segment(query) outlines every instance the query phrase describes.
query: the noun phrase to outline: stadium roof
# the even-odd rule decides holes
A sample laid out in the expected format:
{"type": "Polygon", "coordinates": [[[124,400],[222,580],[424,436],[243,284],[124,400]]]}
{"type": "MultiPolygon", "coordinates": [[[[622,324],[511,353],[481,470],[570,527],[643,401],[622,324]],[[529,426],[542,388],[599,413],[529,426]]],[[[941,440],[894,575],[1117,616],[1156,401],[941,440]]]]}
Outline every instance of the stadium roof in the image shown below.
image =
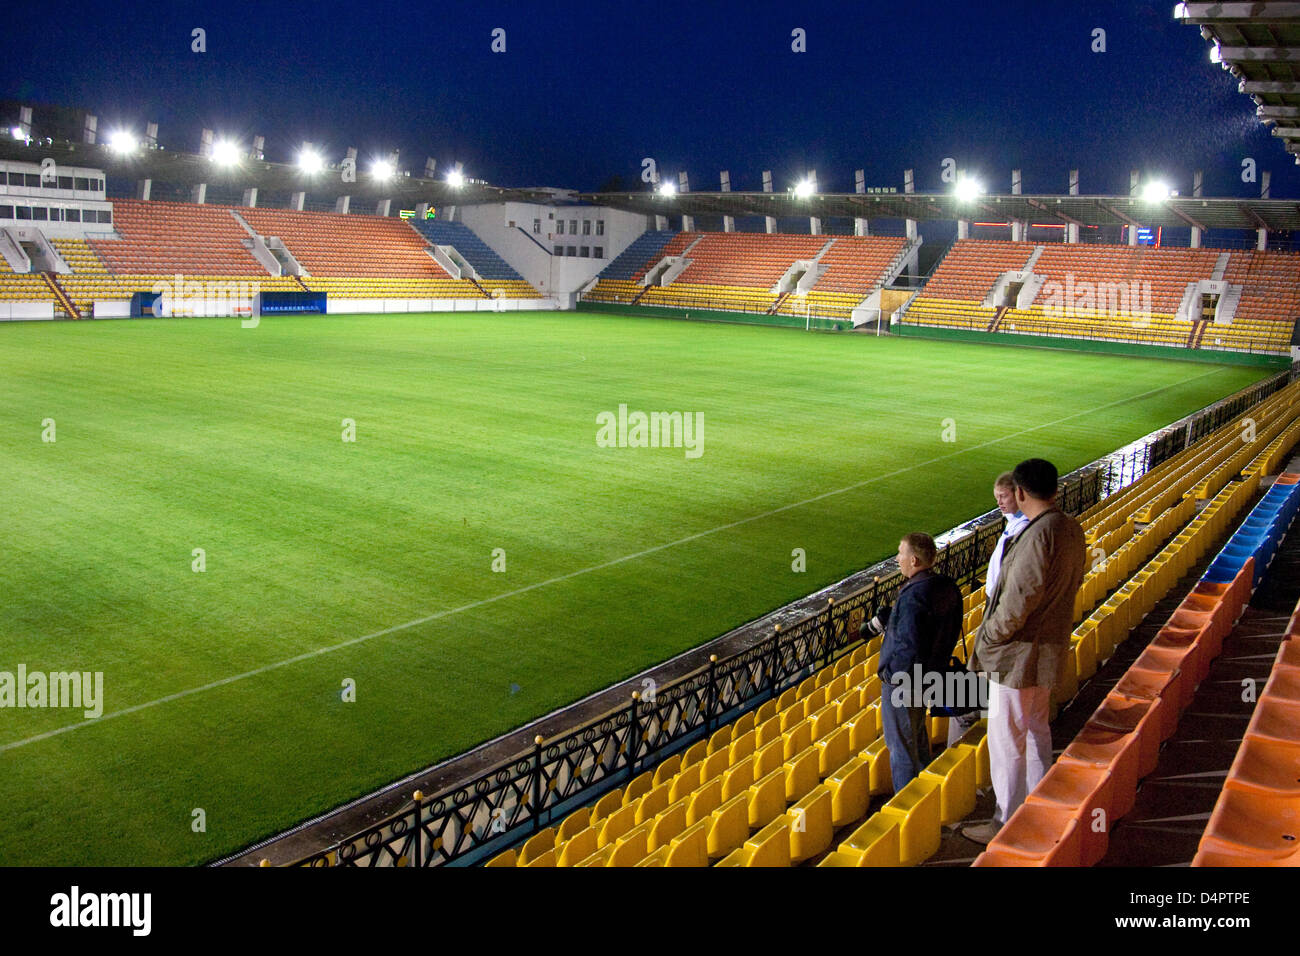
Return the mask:
{"type": "Polygon", "coordinates": [[[1290,200],[1172,197],[1156,201],[1131,196],[985,195],[966,200],[950,193],[888,193],[880,194],[830,193],[804,197],[785,192],[688,192],[665,195],[650,192],[578,194],[589,202],[635,212],[668,216],[699,216],[846,217],[930,220],[1018,221],[1091,226],[1138,225],[1148,227],[1256,230],[1262,227],[1271,231],[1300,229],[1300,203],[1290,200]]]}
{"type": "Polygon", "coordinates": [[[1187,23],[1201,25],[1201,35],[1212,44],[1210,57],[1239,79],[1239,91],[1251,96],[1256,104],[1257,115],[1267,124],[1274,124],[1273,134],[1284,140],[1286,150],[1300,155],[1300,2],[1188,2],[1175,5],[1174,16],[1187,23]]]}
{"type": "Polygon", "coordinates": [[[357,168],[355,182],[343,182],[338,165],[307,175],[296,165],[245,158],[233,166],[219,166],[203,155],[142,147],[124,156],[103,144],[17,140],[0,135],[0,160],[39,163],[46,158],[71,165],[102,169],[108,176],[192,185],[203,183],[234,188],[285,192],[306,191],[314,197],[333,199],[346,194],[360,200],[392,199],[410,205],[425,201],[435,205],[466,205],[489,202],[516,201],[545,203],[555,201],[551,191],[536,189],[507,189],[468,179],[460,186],[451,186],[445,180],[400,175],[384,180],[373,179],[365,169],[357,168]]]}
{"type": "Polygon", "coordinates": [[[199,154],[142,147],[124,155],[106,145],[56,141],[21,141],[0,136],[0,160],[39,163],[46,158],[71,165],[102,169],[108,176],[189,185],[204,183],[231,188],[285,192],[306,191],[315,199],[333,199],[346,194],[360,200],[394,199],[402,204],[467,205],[509,201],[554,204],[590,203],[638,213],[668,216],[751,216],[938,220],[1020,221],[1091,226],[1137,225],[1154,227],[1285,231],[1300,229],[1300,203],[1288,200],[1170,197],[1157,201],[1132,196],[982,195],[970,200],[950,193],[829,193],[798,197],[792,192],[687,192],[665,195],[654,192],[586,193],[548,188],[503,188],[470,179],[455,187],[440,179],[401,175],[385,180],[374,180],[366,170],[357,170],[356,182],[343,182],[337,164],[309,176],[296,165],[246,158],[226,168],[199,154]]]}

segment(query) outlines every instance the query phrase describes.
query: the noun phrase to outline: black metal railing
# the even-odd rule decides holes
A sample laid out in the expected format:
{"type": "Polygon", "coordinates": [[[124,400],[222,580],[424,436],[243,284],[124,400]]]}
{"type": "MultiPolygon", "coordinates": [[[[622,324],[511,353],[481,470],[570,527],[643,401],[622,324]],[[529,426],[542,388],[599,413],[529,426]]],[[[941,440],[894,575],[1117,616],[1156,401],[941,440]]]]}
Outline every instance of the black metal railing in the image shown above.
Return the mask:
{"type": "MultiPolygon", "coordinates": [[[[472,865],[506,849],[713,732],[718,727],[792,687],[851,650],[860,642],[859,625],[894,600],[904,580],[892,559],[868,568],[869,582],[728,658],[711,658],[708,665],[661,687],[646,679],[629,704],[550,740],[536,738],[532,749],[430,799],[418,794],[405,808],[332,846],[295,862],[301,866],[417,866],[472,865]]],[[[1065,512],[1078,515],[1291,382],[1300,374],[1300,365],[1243,390],[1062,478],[1059,503],[1065,512]]],[[[992,553],[1004,522],[995,510],[941,535],[937,569],[964,583],[971,584],[992,553]]]]}

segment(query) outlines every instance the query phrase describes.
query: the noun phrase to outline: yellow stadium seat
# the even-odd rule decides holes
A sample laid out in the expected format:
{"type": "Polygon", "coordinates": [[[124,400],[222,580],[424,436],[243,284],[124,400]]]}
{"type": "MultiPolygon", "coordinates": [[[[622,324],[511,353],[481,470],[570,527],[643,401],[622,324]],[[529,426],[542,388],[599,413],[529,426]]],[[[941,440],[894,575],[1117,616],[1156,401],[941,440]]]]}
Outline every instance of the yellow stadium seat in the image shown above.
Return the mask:
{"type": "Polygon", "coordinates": [[[901,864],[907,866],[915,865],[927,859],[937,851],[940,845],[942,828],[941,822],[940,785],[936,780],[919,775],[887,801],[880,812],[896,818],[900,825],[900,842],[901,864]]]}
{"type": "Polygon", "coordinates": [[[791,858],[793,864],[804,861],[826,850],[830,845],[833,837],[832,816],[832,793],[824,786],[817,786],[791,807],[785,818],[790,821],[791,858]]]}
{"type": "Polygon", "coordinates": [[[848,761],[824,780],[824,784],[832,793],[832,823],[837,829],[859,819],[866,813],[870,798],[870,762],[860,755],[848,761]]]}
{"type": "Polygon", "coordinates": [[[819,864],[823,866],[870,866],[894,867],[901,865],[901,826],[897,817],[877,812],[840,844],[837,850],[819,864]]]}
{"type": "Polygon", "coordinates": [[[948,749],[922,771],[921,776],[933,779],[940,784],[940,820],[942,825],[950,825],[965,818],[974,810],[976,799],[976,755],[973,748],[954,747],[948,749]]]}
{"type": "Polygon", "coordinates": [[[789,823],[782,816],[766,826],[720,862],[717,866],[772,867],[787,867],[791,865],[790,850],[789,823]]]}

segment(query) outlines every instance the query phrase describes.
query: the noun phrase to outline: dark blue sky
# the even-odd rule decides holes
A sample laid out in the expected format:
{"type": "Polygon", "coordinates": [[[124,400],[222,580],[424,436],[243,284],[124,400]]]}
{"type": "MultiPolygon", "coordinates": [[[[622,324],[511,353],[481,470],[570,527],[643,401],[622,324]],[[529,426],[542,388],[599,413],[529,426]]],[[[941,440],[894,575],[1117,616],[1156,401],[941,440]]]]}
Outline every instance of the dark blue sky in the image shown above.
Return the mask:
{"type": "Polygon", "coordinates": [[[267,137],[267,158],[286,161],[304,138],[321,143],[334,158],[355,144],[363,156],[400,147],[405,168],[420,172],[426,153],[497,185],[596,188],[612,175],[635,181],[642,157],[653,156],[663,172],[689,171],[694,189],[716,188],[717,169],[729,168],[736,189],[759,189],[761,169],[771,168],[781,189],[812,166],[824,190],[852,190],[854,168],[866,167],[869,185],[901,186],[901,169],[915,166],[918,190],[939,190],[940,161],[951,156],[995,191],[1007,191],[1010,168],[1022,167],[1026,192],[1064,192],[1068,167],[1080,167],[1084,193],[1127,191],[1129,168],[1163,174],[1179,191],[1190,192],[1192,170],[1204,168],[1208,195],[1258,195],[1239,175],[1244,156],[1273,172],[1273,196],[1300,196],[1300,169],[1262,125],[1232,77],[1211,63],[1199,30],[1173,21],[1172,2],[929,2],[918,4],[789,2],[657,3],[509,2],[419,4],[322,2],[115,4],[44,1],[33,15],[7,16],[0,40],[0,98],[91,108],[105,123],[159,121],[163,146],[195,151],[200,128],[267,137]],[[207,31],[207,53],[191,53],[191,29],[207,31]],[[791,52],[791,30],[807,30],[807,53],[791,52]],[[491,30],[505,28],[507,52],[490,52],[491,30]],[[1106,30],[1106,53],[1089,50],[1096,27],[1106,30]]]}

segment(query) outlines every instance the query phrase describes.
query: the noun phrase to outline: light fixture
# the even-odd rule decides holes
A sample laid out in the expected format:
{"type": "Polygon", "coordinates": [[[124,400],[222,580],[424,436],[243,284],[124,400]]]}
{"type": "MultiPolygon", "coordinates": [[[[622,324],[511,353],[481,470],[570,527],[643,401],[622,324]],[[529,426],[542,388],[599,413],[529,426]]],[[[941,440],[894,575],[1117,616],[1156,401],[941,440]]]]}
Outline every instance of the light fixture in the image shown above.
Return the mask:
{"type": "Polygon", "coordinates": [[[375,178],[381,180],[386,180],[394,176],[395,170],[392,164],[385,160],[376,160],[371,167],[371,175],[375,178]]]}
{"type": "Polygon", "coordinates": [[[957,199],[963,202],[971,202],[984,193],[984,189],[978,181],[963,176],[960,177],[955,185],[954,192],[957,199]]]}
{"type": "Polygon", "coordinates": [[[446,180],[447,184],[453,188],[459,188],[464,185],[465,179],[463,174],[460,170],[454,169],[448,173],[446,180]]]}
{"type": "Polygon", "coordinates": [[[324,166],[324,162],[320,154],[313,150],[305,149],[300,152],[298,159],[298,166],[304,173],[313,174],[322,170],[324,166]]]}
{"type": "Polygon", "coordinates": [[[676,185],[670,180],[665,180],[657,186],[656,190],[660,195],[668,197],[675,195],[676,191],[676,185]]]}
{"type": "Polygon", "coordinates": [[[1209,51],[1209,58],[1211,63],[1218,64],[1222,62],[1221,48],[1218,40],[1216,40],[1209,51]]]}
{"type": "Polygon", "coordinates": [[[219,166],[234,166],[241,160],[241,149],[234,141],[223,139],[213,143],[210,156],[211,160],[219,166]]]}
{"type": "Polygon", "coordinates": [[[132,133],[127,130],[117,130],[112,133],[109,138],[109,145],[112,150],[120,154],[126,154],[135,150],[138,143],[136,138],[132,133]]]}
{"type": "Polygon", "coordinates": [[[26,136],[20,126],[14,126],[11,130],[12,137],[16,140],[25,140],[26,136]]]}
{"type": "Polygon", "coordinates": [[[815,192],[815,187],[810,179],[803,179],[794,186],[794,195],[799,198],[807,198],[812,196],[815,192]]]}
{"type": "Polygon", "coordinates": [[[1156,203],[1161,202],[1170,197],[1170,192],[1169,188],[1165,183],[1155,180],[1149,182],[1143,187],[1142,194],[1143,200],[1149,203],[1156,203]]]}

